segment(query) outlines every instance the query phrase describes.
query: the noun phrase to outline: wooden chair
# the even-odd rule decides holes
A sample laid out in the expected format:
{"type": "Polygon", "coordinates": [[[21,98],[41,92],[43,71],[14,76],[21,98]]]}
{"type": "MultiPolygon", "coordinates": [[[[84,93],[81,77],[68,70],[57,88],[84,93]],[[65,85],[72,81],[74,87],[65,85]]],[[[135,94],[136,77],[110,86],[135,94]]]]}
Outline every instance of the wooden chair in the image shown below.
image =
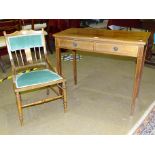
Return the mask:
{"type": "Polygon", "coordinates": [[[17,105],[19,114],[19,118],[22,126],[23,123],[23,108],[40,104],[58,99],[62,99],[63,101],[64,107],[64,111],[68,110],[67,109],[66,87],[65,80],[65,79],[59,75],[57,73],[53,67],[51,66],[47,53],[45,45],[44,31],[43,29],[39,31],[29,30],[25,30],[17,31],[13,33],[9,34],[4,33],[5,38],[11,63],[13,76],[13,86],[17,101],[17,105]],[[24,92],[28,92],[30,90],[36,90],[41,88],[47,88],[47,93],[48,97],[45,98],[41,100],[31,103],[23,105],[22,103],[21,94],[24,92]],[[56,95],[49,97],[49,93],[49,88],[54,91],[56,95]],[[25,71],[29,69],[33,71],[27,72],[25,71]],[[37,71],[32,69],[37,68],[37,71]]]}
{"type": "Polygon", "coordinates": [[[1,57],[4,55],[8,54],[6,47],[6,45],[5,40],[3,35],[3,31],[6,31],[7,33],[11,33],[15,31],[20,30],[21,28],[20,20],[16,19],[2,19],[4,20],[0,20],[0,66],[3,72],[5,73],[6,71],[5,67],[5,63],[3,63],[3,61],[1,57]]]}

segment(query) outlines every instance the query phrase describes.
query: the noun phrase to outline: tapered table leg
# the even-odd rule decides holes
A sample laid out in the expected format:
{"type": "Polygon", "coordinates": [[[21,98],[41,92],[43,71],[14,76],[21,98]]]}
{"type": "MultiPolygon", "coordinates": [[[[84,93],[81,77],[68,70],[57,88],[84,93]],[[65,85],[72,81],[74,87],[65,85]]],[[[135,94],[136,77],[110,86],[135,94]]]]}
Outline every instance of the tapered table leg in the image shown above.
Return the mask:
{"type": "Polygon", "coordinates": [[[133,92],[131,107],[131,115],[133,115],[135,109],[136,99],[138,95],[139,91],[140,83],[142,75],[143,67],[144,67],[145,51],[142,51],[145,49],[143,47],[139,48],[139,50],[137,60],[135,75],[134,85],[133,92]]]}
{"type": "MultiPolygon", "coordinates": [[[[143,52],[142,59],[142,65],[141,63],[142,67],[141,65],[140,77],[139,86],[140,84],[140,83],[142,76],[144,66],[146,55],[147,50],[148,48],[148,44],[146,44],[145,49],[143,48],[140,49],[141,53],[143,52]]],[[[138,97],[139,92],[139,88],[138,87],[137,96],[138,97]]]]}
{"type": "Polygon", "coordinates": [[[73,50],[73,67],[74,81],[75,86],[77,83],[77,68],[76,55],[76,50],[73,50]]]}
{"type": "MultiPolygon", "coordinates": [[[[56,65],[58,73],[58,74],[62,76],[62,70],[61,57],[61,49],[57,47],[56,48],[56,65]]],[[[61,88],[59,88],[59,92],[62,96],[62,92],[63,93],[61,88]]],[[[62,87],[62,84],[60,84],[60,87],[62,87]]]]}
{"type": "Polygon", "coordinates": [[[62,70],[61,57],[61,49],[57,47],[56,48],[56,63],[57,67],[56,65],[58,73],[61,75],[62,75],[62,70]]]}

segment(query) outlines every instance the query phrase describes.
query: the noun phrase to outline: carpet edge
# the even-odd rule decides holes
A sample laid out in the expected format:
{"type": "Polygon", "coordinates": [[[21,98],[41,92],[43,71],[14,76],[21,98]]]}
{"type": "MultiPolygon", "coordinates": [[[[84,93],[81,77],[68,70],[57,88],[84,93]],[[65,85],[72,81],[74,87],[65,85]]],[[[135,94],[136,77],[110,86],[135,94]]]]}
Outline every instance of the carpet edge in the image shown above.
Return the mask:
{"type": "Polygon", "coordinates": [[[127,134],[128,135],[133,135],[136,130],[141,124],[145,119],[151,110],[155,105],[155,100],[148,108],[137,122],[129,131],[127,134]]]}

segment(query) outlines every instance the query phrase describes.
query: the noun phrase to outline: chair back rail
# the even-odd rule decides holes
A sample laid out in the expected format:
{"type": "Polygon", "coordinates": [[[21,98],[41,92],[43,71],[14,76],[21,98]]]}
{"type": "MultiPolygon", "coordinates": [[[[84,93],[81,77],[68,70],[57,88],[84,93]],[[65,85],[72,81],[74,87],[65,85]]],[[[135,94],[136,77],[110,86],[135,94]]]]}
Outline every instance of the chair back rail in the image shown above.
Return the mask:
{"type": "Polygon", "coordinates": [[[6,34],[6,32],[4,32],[4,34],[6,38],[6,42],[8,46],[8,51],[11,63],[16,69],[16,67],[25,66],[31,64],[36,64],[42,62],[44,62],[47,56],[47,53],[45,45],[44,30],[42,29],[41,31],[27,30],[17,31],[11,34],[6,34]]]}

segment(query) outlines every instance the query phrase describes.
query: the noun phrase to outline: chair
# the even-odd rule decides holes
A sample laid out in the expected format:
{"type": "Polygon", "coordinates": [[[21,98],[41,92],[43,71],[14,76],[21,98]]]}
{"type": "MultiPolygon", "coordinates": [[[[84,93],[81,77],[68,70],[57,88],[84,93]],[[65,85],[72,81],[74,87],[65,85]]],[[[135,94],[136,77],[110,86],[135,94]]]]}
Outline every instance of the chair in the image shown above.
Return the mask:
{"type": "Polygon", "coordinates": [[[4,73],[6,72],[5,65],[3,62],[2,58],[1,57],[4,55],[8,54],[6,47],[5,39],[3,35],[3,31],[6,31],[7,33],[11,33],[17,30],[20,30],[21,29],[20,24],[20,20],[16,19],[2,19],[4,20],[0,20],[0,65],[1,68],[4,73]]]}
{"type": "Polygon", "coordinates": [[[21,125],[23,124],[23,108],[40,104],[59,99],[63,100],[64,107],[64,111],[68,110],[67,109],[66,87],[65,80],[65,79],[56,73],[55,68],[51,66],[49,59],[47,55],[46,47],[45,44],[44,31],[43,29],[39,31],[29,30],[25,30],[17,31],[13,33],[9,34],[4,33],[5,39],[6,37],[6,42],[11,63],[13,76],[13,86],[16,97],[18,110],[19,114],[19,117],[21,125]],[[44,99],[27,104],[27,102],[24,106],[22,103],[21,94],[24,92],[31,93],[31,91],[40,89],[40,88],[44,88],[47,89],[47,95],[44,99]],[[49,92],[50,88],[54,91],[56,95],[49,97],[49,92]],[[29,68],[30,72],[26,72],[29,68]],[[38,68],[35,71],[34,68],[38,68]]]}

